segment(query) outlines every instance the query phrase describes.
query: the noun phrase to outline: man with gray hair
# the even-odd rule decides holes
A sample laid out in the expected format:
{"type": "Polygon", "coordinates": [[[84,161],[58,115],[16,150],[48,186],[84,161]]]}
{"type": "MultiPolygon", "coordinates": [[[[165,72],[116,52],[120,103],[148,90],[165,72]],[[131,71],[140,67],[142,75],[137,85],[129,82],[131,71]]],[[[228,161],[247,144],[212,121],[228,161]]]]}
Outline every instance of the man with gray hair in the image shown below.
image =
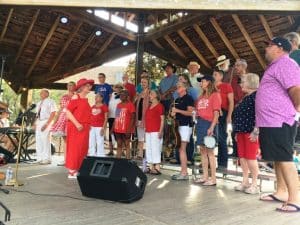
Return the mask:
{"type": "Polygon", "coordinates": [[[291,58],[295,60],[300,67],[300,48],[299,50],[300,42],[300,35],[298,33],[294,32],[290,32],[290,33],[285,34],[284,37],[285,38],[290,41],[291,45],[291,51],[289,55],[290,57],[291,58]]]}
{"type": "Polygon", "coordinates": [[[35,126],[36,132],[35,130],[36,142],[36,147],[37,163],[44,164],[42,165],[51,164],[51,152],[50,131],[51,125],[56,113],[56,107],[55,102],[51,99],[49,97],[49,91],[46,89],[42,89],[40,92],[40,96],[41,100],[37,104],[37,110],[35,126]]]}

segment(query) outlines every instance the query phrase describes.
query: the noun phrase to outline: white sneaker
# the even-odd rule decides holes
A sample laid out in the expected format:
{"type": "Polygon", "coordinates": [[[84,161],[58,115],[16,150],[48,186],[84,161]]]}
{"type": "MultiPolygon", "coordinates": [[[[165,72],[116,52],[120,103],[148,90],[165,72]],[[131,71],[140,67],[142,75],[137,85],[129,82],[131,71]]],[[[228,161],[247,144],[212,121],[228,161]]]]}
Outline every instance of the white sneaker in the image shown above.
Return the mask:
{"type": "Polygon", "coordinates": [[[251,185],[251,186],[245,189],[244,192],[248,194],[257,194],[261,191],[259,191],[259,187],[256,185],[251,185]]]}
{"type": "Polygon", "coordinates": [[[77,177],[78,173],[76,172],[72,173],[69,173],[68,175],[68,179],[77,179],[77,177]]]}
{"type": "Polygon", "coordinates": [[[57,163],[57,166],[65,166],[65,161],[60,161],[62,162],[57,163]]]}
{"type": "Polygon", "coordinates": [[[235,192],[236,191],[242,191],[242,192],[246,190],[249,186],[243,185],[244,184],[240,184],[234,187],[235,192]]]}
{"type": "Polygon", "coordinates": [[[51,160],[43,160],[39,163],[42,165],[46,165],[51,164],[51,160]]]}

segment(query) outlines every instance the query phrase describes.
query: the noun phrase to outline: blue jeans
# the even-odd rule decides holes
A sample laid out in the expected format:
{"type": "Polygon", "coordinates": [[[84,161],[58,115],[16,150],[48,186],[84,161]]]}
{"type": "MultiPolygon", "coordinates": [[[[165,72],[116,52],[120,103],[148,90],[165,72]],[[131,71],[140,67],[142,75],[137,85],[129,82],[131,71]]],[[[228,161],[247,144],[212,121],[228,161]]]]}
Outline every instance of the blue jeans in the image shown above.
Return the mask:
{"type": "Polygon", "coordinates": [[[227,123],[226,119],[228,114],[228,112],[222,109],[222,114],[219,118],[218,131],[218,156],[217,160],[218,162],[218,166],[225,167],[227,168],[228,164],[228,155],[227,138],[228,134],[227,133],[227,123]]]}

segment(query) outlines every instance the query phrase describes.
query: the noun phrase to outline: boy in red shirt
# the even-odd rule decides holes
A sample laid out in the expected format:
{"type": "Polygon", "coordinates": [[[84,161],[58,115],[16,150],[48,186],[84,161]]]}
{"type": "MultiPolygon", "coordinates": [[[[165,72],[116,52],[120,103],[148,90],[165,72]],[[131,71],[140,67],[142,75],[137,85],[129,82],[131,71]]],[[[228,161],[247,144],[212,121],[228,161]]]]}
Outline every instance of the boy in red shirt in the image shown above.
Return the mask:
{"type": "Polygon", "coordinates": [[[126,152],[126,158],[129,159],[131,158],[130,154],[130,150],[129,146],[131,138],[131,134],[134,132],[135,114],[135,107],[133,103],[128,100],[129,96],[128,90],[124,90],[120,92],[120,98],[121,102],[117,105],[116,112],[115,120],[113,125],[113,129],[117,142],[117,158],[121,158],[122,152],[122,146],[123,142],[125,144],[126,152]]]}
{"type": "Polygon", "coordinates": [[[95,99],[95,104],[92,108],[91,122],[91,126],[89,138],[89,148],[88,155],[91,156],[105,156],[104,147],[104,134],[106,129],[107,123],[107,119],[108,109],[107,105],[103,104],[103,96],[100,94],[96,94],[95,99]]]}

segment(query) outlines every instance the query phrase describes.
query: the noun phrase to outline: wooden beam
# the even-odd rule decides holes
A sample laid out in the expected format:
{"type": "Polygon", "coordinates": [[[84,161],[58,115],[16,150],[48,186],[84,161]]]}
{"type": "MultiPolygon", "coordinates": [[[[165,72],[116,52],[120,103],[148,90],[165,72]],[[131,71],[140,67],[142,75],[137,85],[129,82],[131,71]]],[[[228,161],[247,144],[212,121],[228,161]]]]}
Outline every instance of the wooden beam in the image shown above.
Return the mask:
{"type": "Polygon", "coordinates": [[[13,13],[13,9],[14,10],[12,7],[9,11],[8,15],[5,22],[3,29],[1,33],[0,39],[1,41],[4,37],[8,27],[9,22],[13,13]]]}
{"type": "Polygon", "coordinates": [[[266,19],[263,15],[259,15],[259,18],[270,40],[271,39],[273,38],[273,33],[266,19]]]}
{"type": "Polygon", "coordinates": [[[293,17],[291,16],[287,16],[288,20],[291,26],[292,25],[293,25],[295,21],[293,17]]]}
{"type": "Polygon", "coordinates": [[[182,18],[179,20],[174,21],[168,24],[166,25],[168,26],[163,26],[152,31],[146,34],[145,38],[145,42],[148,42],[154,40],[152,39],[157,39],[166,35],[168,35],[180,29],[184,29],[185,27],[192,26],[190,25],[196,23],[204,16],[200,15],[190,15],[192,16],[182,18]]]}
{"type": "Polygon", "coordinates": [[[136,15],[135,14],[131,14],[128,20],[130,22],[134,19],[136,15]]]}
{"type": "Polygon", "coordinates": [[[78,32],[80,28],[83,23],[81,22],[82,21],[78,22],[74,30],[72,31],[64,45],[59,54],[56,58],[56,59],[52,66],[50,70],[52,72],[55,68],[62,57],[72,41],[75,36],[78,32]]]}
{"type": "Polygon", "coordinates": [[[160,43],[156,40],[155,39],[151,41],[156,45],[154,46],[158,47],[160,49],[164,49],[160,43]]]}
{"type": "Polygon", "coordinates": [[[15,65],[16,64],[18,60],[22,53],[26,43],[30,35],[36,21],[40,12],[40,9],[38,9],[33,16],[29,27],[28,28],[22,41],[21,45],[18,50],[18,52],[14,61],[15,65]]]}
{"type": "Polygon", "coordinates": [[[198,58],[206,67],[211,68],[211,67],[205,58],[199,51],[187,36],[183,31],[184,30],[178,30],[178,33],[180,36],[186,43],[189,47],[194,53],[198,58]]]}
{"type": "Polygon", "coordinates": [[[111,34],[109,37],[100,48],[96,54],[96,56],[100,56],[107,48],[110,44],[116,35],[115,34],[111,34]]]}
{"type": "Polygon", "coordinates": [[[34,60],[26,74],[25,77],[28,78],[32,72],[38,61],[43,52],[51,38],[56,29],[58,25],[60,20],[60,16],[58,16],[53,24],[44,41],[37,54],[34,59],[34,60]]]}
{"type": "Polygon", "coordinates": [[[234,14],[233,13],[232,17],[236,24],[239,28],[246,40],[250,47],[254,53],[259,62],[263,69],[267,68],[266,67],[266,64],[252,40],[250,36],[246,30],[246,29],[239,18],[238,15],[234,14]]]}
{"type": "Polygon", "coordinates": [[[218,59],[219,55],[216,50],[213,46],[212,44],[206,36],[198,24],[194,24],[193,27],[194,29],[205,44],[211,52],[216,59],[217,57],[218,59]]]}
{"type": "Polygon", "coordinates": [[[89,37],[84,43],[75,57],[73,61],[73,63],[76,63],[88,47],[94,39],[95,37],[95,33],[97,29],[93,29],[92,32],[89,37]]]}
{"type": "Polygon", "coordinates": [[[125,56],[134,53],[136,50],[136,46],[128,44],[130,45],[123,47],[118,47],[113,49],[107,50],[102,54],[99,56],[93,56],[89,58],[81,60],[76,63],[69,66],[67,66],[63,68],[55,70],[46,74],[42,74],[36,75],[31,79],[33,82],[33,87],[37,84],[42,83],[53,82],[62,78],[66,76],[63,75],[68,74],[68,76],[70,76],[77,72],[81,72],[80,68],[84,68],[89,69],[101,65],[106,62],[125,56]]]}
{"type": "Polygon", "coordinates": [[[29,88],[35,89],[39,89],[46,88],[52,90],[50,89],[55,90],[66,90],[67,84],[68,83],[52,83],[46,82],[48,83],[41,83],[29,86],[31,87],[29,88]]]}
{"type": "Polygon", "coordinates": [[[210,20],[210,21],[214,28],[217,32],[220,37],[235,59],[236,59],[240,58],[238,54],[223,31],[219,25],[215,18],[211,17],[210,20]]]}
{"type": "Polygon", "coordinates": [[[167,35],[165,35],[164,38],[175,51],[178,55],[184,58],[186,58],[186,57],[182,51],[181,50],[171,38],[167,35]]]}

